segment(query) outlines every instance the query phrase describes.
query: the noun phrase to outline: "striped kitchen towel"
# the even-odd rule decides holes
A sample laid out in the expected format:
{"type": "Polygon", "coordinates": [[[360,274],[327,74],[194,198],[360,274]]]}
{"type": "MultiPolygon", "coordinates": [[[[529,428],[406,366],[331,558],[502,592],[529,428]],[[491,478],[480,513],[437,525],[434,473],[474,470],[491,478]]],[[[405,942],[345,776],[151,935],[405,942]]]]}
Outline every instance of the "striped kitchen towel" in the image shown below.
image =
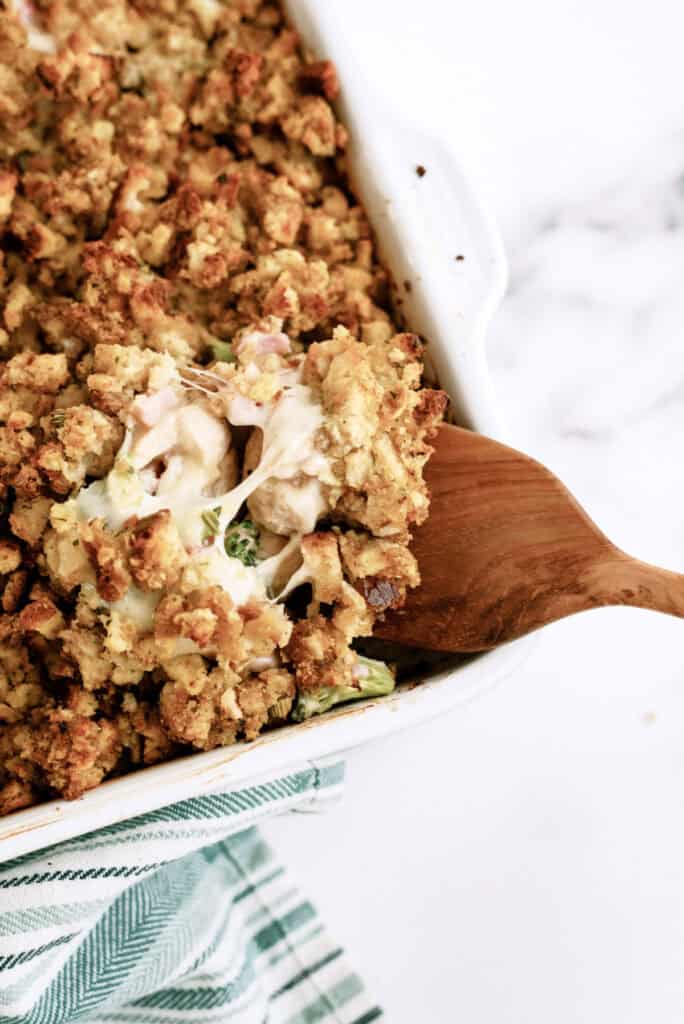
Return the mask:
{"type": "Polygon", "coordinates": [[[75,1021],[115,1024],[289,1024],[369,1024],[383,1016],[365,993],[360,977],[349,968],[342,950],[331,940],[312,905],[299,893],[254,826],[256,821],[288,809],[310,809],[332,800],[342,788],[344,764],[308,765],[243,789],[186,800],[0,865],[0,1024],[64,1024],[75,1021]]]}

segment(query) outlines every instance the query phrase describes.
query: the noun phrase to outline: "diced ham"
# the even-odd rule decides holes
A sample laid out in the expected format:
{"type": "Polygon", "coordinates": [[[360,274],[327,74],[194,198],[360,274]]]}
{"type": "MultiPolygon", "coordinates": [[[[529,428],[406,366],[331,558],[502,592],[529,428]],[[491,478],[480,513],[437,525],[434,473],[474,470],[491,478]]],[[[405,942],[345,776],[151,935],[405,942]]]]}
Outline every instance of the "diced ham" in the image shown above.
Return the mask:
{"type": "Polygon", "coordinates": [[[263,426],[267,419],[269,410],[244,396],[238,394],[229,397],[226,403],[227,407],[227,416],[231,424],[238,426],[263,426]]]}
{"type": "Polygon", "coordinates": [[[274,353],[284,355],[291,351],[291,345],[289,337],[281,332],[275,333],[251,332],[243,337],[238,343],[236,347],[237,355],[249,346],[252,348],[257,355],[274,353]]]}

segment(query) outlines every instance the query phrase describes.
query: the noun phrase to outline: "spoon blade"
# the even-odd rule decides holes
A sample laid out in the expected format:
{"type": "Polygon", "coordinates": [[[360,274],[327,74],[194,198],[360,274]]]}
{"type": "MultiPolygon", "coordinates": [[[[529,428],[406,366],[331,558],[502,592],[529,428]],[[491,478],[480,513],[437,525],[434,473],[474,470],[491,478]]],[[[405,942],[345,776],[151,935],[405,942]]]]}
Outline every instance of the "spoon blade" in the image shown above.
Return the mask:
{"type": "Polygon", "coordinates": [[[612,545],[559,480],[547,468],[522,453],[474,432],[443,424],[434,442],[435,451],[425,470],[431,497],[430,517],[416,532],[411,546],[421,570],[421,585],[409,593],[404,608],[388,613],[373,631],[382,638],[428,649],[462,652],[487,650],[525,634],[552,621],[581,610],[615,602],[615,593],[601,581],[607,569],[626,556],[612,545]]]}

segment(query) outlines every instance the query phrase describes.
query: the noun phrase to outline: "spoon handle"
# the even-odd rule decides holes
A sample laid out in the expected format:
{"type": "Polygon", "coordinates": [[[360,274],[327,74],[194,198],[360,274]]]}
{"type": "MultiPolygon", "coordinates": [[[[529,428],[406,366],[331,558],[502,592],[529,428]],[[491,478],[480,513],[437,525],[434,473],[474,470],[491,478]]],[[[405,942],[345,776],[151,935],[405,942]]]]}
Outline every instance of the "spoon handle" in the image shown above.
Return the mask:
{"type": "Polygon", "coordinates": [[[626,605],[648,609],[684,618],[684,575],[640,561],[615,548],[613,557],[592,567],[589,573],[588,590],[601,605],[626,605]]]}
{"type": "Polygon", "coordinates": [[[684,576],[643,562],[631,557],[608,543],[600,558],[588,564],[576,566],[574,571],[559,573],[552,558],[529,568],[534,584],[522,588],[513,586],[509,589],[500,584],[495,588],[496,598],[484,606],[477,598],[471,603],[479,609],[473,612],[467,587],[458,601],[441,601],[423,604],[418,595],[409,608],[393,612],[376,626],[375,635],[411,646],[427,646],[435,650],[470,652],[488,650],[521,637],[547,624],[590,609],[611,606],[635,606],[684,618],[684,576]]]}
{"type": "Polygon", "coordinates": [[[435,451],[425,470],[432,502],[429,519],[414,531],[412,549],[420,569],[422,584],[408,594],[404,607],[387,613],[373,631],[380,637],[413,646],[456,652],[485,651],[579,611],[610,605],[630,605],[684,617],[684,576],[647,564],[625,554],[607,538],[556,476],[533,458],[483,436],[449,425],[442,425],[434,441],[435,451]]]}

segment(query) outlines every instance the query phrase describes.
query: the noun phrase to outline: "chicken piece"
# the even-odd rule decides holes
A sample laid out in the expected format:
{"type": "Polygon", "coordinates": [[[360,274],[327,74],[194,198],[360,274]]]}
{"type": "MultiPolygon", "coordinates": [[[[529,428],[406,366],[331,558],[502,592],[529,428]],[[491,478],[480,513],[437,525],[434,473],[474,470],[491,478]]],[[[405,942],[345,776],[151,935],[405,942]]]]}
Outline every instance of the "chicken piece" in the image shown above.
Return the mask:
{"type": "Polygon", "coordinates": [[[293,480],[272,478],[261,485],[250,496],[247,502],[251,518],[274,533],[284,536],[289,536],[296,533],[308,533],[314,530],[317,523],[330,509],[325,487],[317,479],[301,474],[293,480]]]}
{"type": "MultiPolygon", "coordinates": [[[[331,489],[316,478],[301,473],[293,479],[283,479],[272,477],[253,491],[247,501],[250,516],[255,522],[276,534],[287,537],[295,533],[304,534],[313,532],[319,519],[326,515],[332,508],[331,489]]],[[[262,448],[262,431],[257,427],[251,433],[246,446],[243,467],[245,476],[258,465],[262,448]]]]}

